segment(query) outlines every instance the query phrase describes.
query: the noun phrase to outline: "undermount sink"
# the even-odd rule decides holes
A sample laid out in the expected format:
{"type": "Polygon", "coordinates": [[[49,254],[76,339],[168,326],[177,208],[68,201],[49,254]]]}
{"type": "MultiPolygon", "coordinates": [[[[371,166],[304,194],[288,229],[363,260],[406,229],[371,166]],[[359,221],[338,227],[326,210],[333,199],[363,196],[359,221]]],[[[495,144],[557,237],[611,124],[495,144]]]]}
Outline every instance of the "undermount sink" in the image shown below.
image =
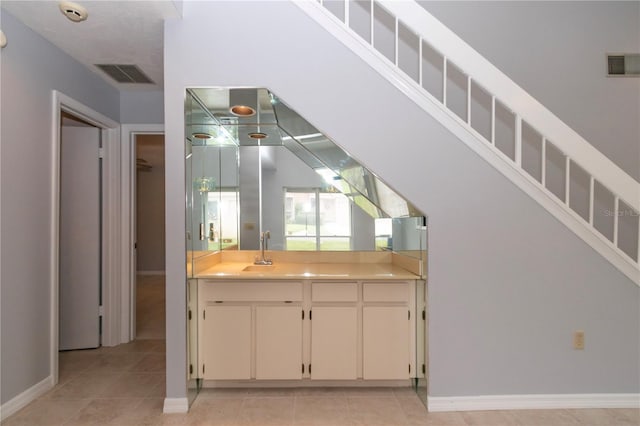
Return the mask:
{"type": "Polygon", "coordinates": [[[243,271],[248,272],[257,272],[264,271],[264,272],[272,270],[274,267],[274,265],[250,265],[243,268],[243,271]]]}

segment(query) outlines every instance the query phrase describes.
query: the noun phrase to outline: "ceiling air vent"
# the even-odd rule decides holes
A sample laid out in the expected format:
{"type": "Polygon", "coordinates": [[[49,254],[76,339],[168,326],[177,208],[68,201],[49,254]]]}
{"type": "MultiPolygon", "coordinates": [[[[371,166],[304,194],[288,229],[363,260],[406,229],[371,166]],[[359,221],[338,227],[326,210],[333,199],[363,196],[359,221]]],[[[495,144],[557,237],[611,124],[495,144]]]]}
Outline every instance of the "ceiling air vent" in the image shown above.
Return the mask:
{"type": "Polygon", "coordinates": [[[607,56],[608,64],[608,76],[640,76],[640,54],[613,54],[607,56]]]}
{"type": "Polygon", "coordinates": [[[96,64],[96,66],[108,75],[118,83],[129,83],[152,84],[154,83],[142,70],[135,65],[96,64]]]}

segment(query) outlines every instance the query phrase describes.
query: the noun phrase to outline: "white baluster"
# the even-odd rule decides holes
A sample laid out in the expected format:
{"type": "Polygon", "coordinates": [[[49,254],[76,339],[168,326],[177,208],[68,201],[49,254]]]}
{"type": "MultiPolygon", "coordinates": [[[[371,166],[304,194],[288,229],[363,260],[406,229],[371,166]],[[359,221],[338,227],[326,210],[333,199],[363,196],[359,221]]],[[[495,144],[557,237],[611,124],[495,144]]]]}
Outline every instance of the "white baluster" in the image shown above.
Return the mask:
{"type": "Polygon", "coordinates": [[[344,21],[347,27],[349,27],[350,21],[350,15],[349,13],[350,9],[349,4],[350,6],[350,0],[344,0],[344,21]]]}
{"type": "Polygon", "coordinates": [[[375,21],[374,10],[375,2],[376,1],[372,0],[370,2],[370,41],[371,45],[375,48],[374,41],[374,27],[375,21]]]}

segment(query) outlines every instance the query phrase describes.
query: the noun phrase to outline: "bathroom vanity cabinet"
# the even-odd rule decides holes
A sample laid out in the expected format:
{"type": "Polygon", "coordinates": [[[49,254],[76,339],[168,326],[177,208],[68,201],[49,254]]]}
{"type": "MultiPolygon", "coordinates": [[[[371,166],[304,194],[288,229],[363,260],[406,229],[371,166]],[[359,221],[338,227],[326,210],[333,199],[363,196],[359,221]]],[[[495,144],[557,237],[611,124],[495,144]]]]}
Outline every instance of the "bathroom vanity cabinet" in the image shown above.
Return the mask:
{"type": "Polygon", "coordinates": [[[415,307],[415,280],[274,279],[198,279],[198,313],[196,317],[198,322],[198,376],[214,386],[219,381],[309,380],[314,381],[381,380],[405,381],[416,376],[415,307]]]}

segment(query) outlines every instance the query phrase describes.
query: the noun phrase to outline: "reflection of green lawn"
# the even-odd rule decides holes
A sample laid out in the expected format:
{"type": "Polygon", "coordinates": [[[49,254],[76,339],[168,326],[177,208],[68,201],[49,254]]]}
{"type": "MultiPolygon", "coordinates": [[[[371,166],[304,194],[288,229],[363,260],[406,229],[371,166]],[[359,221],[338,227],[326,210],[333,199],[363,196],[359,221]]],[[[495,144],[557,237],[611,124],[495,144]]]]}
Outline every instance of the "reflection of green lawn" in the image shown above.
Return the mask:
{"type": "MultiPolygon", "coordinates": [[[[315,238],[311,237],[307,239],[287,239],[287,250],[311,251],[316,250],[315,238]]],[[[325,240],[321,241],[321,250],[332,251],[346,251],[350,250],[349,244],[348,240],[325,240]]],[[[237,249],[237,239],[227,240],[226,238],[224,243],[223,241],[220,248],[220,242],[208,242],[208,250],[215,251],[222,249],[223,250],[229,247],[233,247],[237,249]]],[[[387,248],[387,237],[383,238],[376,238],[376,251],[381,251],[387,248]]]]}
{"type": "Polygon", "coordinates": [[[237,247],[237,240],[235,239],[227,239],[225,238],[223,242],[217,241],[214,242],[210,241],[208,243],[208,250],[212,251],[223,250],[228,248],[229,247],[237,247]]]}
{"type": "Polygon", "coordinates": [[[387,244],[388,244],[387,238],[385,237],[381,237],[383,238],[376,238],[376,251],[380,251],[384,250],[388,248],[387,244]]]}
{"type": "Polygon", "coordinates": [[[287,250],[312,251],[316,249],[315,241],[297,240],[293,240],[289,239],[287,242],[287,250]]]}
{"type": "Polygon", "coordinates": [[[286,225],[286,231],[288,235],[308,235],[312,236],[315,235],[315,224],[308,223],[308,225],[295,223],[286,225]]]}

